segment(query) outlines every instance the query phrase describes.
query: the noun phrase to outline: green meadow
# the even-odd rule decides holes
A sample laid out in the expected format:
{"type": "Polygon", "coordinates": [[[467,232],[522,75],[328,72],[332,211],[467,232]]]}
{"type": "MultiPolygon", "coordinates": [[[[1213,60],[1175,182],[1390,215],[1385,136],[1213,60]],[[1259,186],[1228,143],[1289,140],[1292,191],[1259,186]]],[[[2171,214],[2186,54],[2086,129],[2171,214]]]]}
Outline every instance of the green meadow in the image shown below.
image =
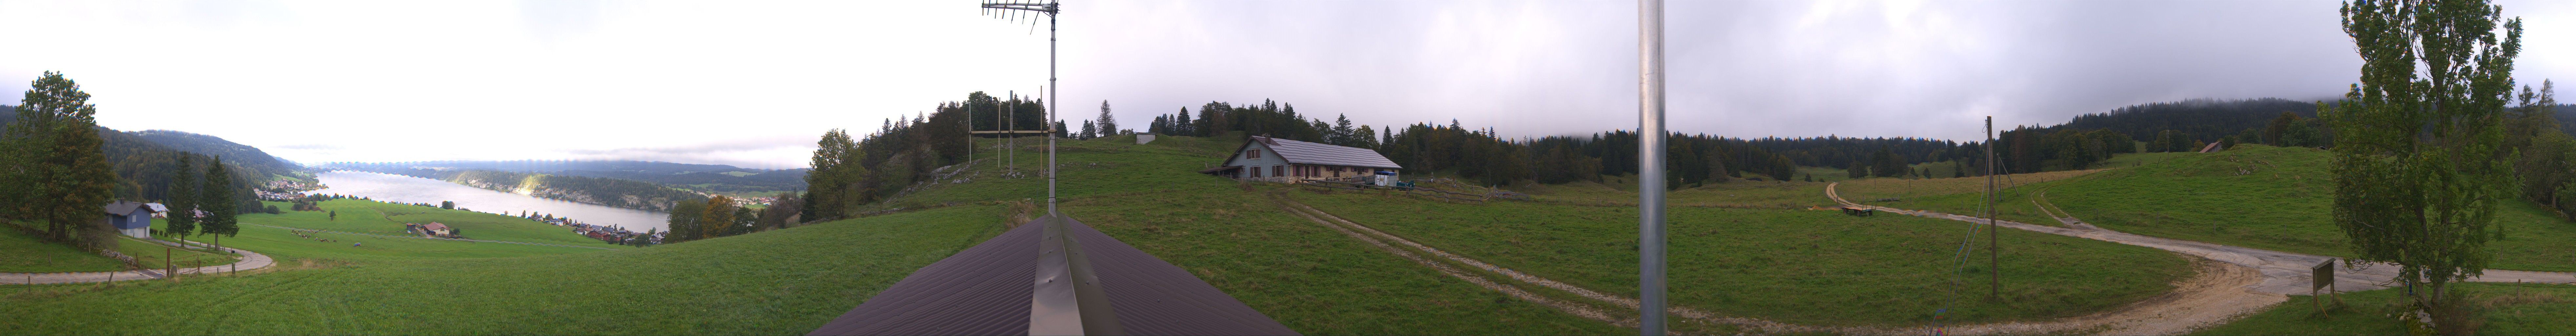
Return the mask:
{"type": "MultiPolygon", "coordinates": [[[[2145,235],[2319,255],[2352,256],[2343,232],[2331,222],[2332,185],[2327,152],[2310,148],[2288,148],[2249,144],[2216,153],[2198,154],[2130,168],[2115,169],[2066,180],[2020,187],[2022,195],[2044,188],[2045,201],[2087,222],[2108,229],[2145,235]]],[[[2534,204],[2517,198],[2500,205],[2494,227],[2502,239],[2487,242],[2495,258],[2489,268],[2542,271],[2576,271],[2576,236],[2576,223],[2561,219],[2534,204]]]]}
{"type": "MultiPolygon", "coordinates": [[[[1907,216],[1852,217],[1837,211],[1696,207],[1669,207],[1669,279],[1673,304],[1722,314],[1807,324],[1855,326],[1913,326],[1931,323],[1933,312],[1948,307],[1952,313],[1944,319],[1956,323],[2032,320],[2077,316],[2126,305],[2170,290],[2170,283],[2192,275],[2186,259],[2164,251],[2077,238],[2010,230],[2004,232],[2004,304],[1983,302],[1989,276],[1982,255],[1961,268],[1957,252],[1971,225],[1953,221],[1907,216]]],[[[1636,208],[1624,206],[1571,206],[1522,202],[1458,203],[1361,192],[1317,192],[1302,190],[1288,192],[1293,198],[1346,219],[1434,247],[1515,270],[1595,290],[1635,298],[1637,288],[1636,208]]]]}
{"type": "Polygon", "coordinates": [[[280,251],[298,257],[275,270],[241,275],[124,283],[0,287],[1,334],[706,334],[801,334],[818,326],[919,268],[1000,232],[996,206],[966,206],[818,224],[741,236],[645,248],[577,253],[524,253],[518,257],[384,258],[368,253],[341,253],[328,250],[280,251]]]}
{"type": "MultiPolygon", "coordinates": [[[[1239,137],[1160,137],[1152,144],[1135,145],[1131,135],[1087,140],[1061,140],[1060,211],[1185,270],[1292,329],[1307,334],[1613,334],[1634,332],[1524,301],[1456,279],[1285,212],[1262,194],[1272,187],[1194,173],[1230,153],[1239,137]]],[[[999,141],[987,139],[978,142],[976,166],[952,178],[968,182],[930,185],[889,202],[914,209],[933,208],[950,203],[985,204],[992,200],[1027,200],[1026,211],[1044,212],[1045,179],[1039,174],[1003,179],[1004,168],[993,166],[1000,153],[989,152],[999,141]]],[[[1027,173],[1044,162],[1043,151],[1028,151],[1034,141],[1023,139],[1020,172],[1027,173]]]]}
{"type": "MultiPolygon", "coordinates": [[[[10,256],[0,259],[0,272],[15,273],[93,272],[124,270],[132,267],[120,261],[62,244],[47,243],[38,238],[13,229],[0,228],[0,255],[10,256]]],[[[212,253],[190,249],[169,248],[165,245],[129,237],[117,236],[117,246],[113,250],[136,258],[136,262],[146,269],[162,269],[174,260],[180,269],[202,265],[223,265],[235,261],[239,257],[226,253],[212,253]]]]}
{"type": "MultiPolygon", "coordinates": [[[[2194,335],[2401,335],[2409,333],[2401,322],[2391,316],[2408,311],[2409,299],[2403,296],[2402,288],[2383,289],[2341,293],[2333,297],[2342,302],[2325,301],[2330,310],[2320,313],[2315,299],[2307,295],[2292,295],[2287,301],[2229,323],[2197,331],[2194,335]]],[[[2476,335],[2565,335],[2576,331],[2576,286],[2543,284],[2481,283],[2461,283],[2453,285],[2451,294],[2462,298],[2462,303],[2477,310],[2467,321],[2475,326],[2476,335]]]]}

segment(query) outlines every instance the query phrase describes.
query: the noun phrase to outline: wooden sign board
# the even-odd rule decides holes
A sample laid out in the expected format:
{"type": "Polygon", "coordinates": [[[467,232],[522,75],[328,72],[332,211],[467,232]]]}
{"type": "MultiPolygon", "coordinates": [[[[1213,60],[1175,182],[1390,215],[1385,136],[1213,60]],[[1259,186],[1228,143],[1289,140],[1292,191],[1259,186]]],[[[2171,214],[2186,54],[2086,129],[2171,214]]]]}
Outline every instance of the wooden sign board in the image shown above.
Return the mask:
{"type": "Polygon", "coordinates": [[[2319,293],[2321,289],[2327,294],[2334,294],[2332,288],[2334,281],[2333,271],[2336,260],[2330,259],[2312,267],[2312,304],[2318,308],[2320,315],[2328,312],[2319,293]]]}
{"type": "Polygon", "coordinates": [[[2329,260],[2312,267],[2312,291],[2329,287],[2333,282],[2333,270],[2334,260],[2329,260]]]}

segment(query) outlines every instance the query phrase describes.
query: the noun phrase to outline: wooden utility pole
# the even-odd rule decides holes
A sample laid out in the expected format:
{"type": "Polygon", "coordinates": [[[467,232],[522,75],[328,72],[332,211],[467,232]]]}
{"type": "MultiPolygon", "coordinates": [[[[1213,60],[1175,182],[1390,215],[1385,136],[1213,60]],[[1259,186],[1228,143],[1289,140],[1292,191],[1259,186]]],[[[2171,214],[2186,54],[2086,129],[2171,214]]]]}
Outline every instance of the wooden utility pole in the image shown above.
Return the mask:
{"type": "Polygon", "coordinates": [[[1999,237],[1996,218],[1999,214],[1995,198],[1997,194],[1996,185],[1996,158],[1993,147],[1994,138],[1992,122],[1992,117],[1988,116],[1985,122],[1985,130],[1987,138],[1984,144],[1987,164],[1986,171],[1988,184],[1986,194],[1987,206],[1988,232],[1990,239],[1990,265],[1989,269],[1990,277],[1990,300],[2000,300],[1999,237]]]}

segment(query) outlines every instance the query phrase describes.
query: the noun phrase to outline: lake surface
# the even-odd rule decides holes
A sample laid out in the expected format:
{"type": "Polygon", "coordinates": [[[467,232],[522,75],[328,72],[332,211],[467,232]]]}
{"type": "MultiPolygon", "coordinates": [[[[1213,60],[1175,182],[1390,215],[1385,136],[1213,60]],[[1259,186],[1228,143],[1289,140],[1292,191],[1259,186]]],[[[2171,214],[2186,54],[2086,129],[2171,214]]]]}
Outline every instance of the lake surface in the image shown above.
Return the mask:
{"type": "Polygon", "coordinates": [[[458,208],[480,212],[517,214],[524,211],[567,217],[579,222],[597,225],[622,227],[635,232],[642,232],[648,229],[666,229],[668,213],[577,203],[483,189],[437,180],[379,173],[348,171],[331,171],[318,174],[319,182],[329,187],[308,194],[338,194],[396,203],[422,203],[437,204],[443,201],[455,201],[458,208]]]}

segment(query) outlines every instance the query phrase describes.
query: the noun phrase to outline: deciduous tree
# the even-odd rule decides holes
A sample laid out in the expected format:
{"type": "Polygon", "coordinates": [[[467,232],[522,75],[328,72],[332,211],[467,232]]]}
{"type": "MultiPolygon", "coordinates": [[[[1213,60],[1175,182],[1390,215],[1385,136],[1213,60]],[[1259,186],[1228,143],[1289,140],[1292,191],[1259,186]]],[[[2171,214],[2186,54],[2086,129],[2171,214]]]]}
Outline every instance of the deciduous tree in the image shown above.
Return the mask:
{"type": "Polygon", "coordinates": [[[2445,298],[2449,283],[2480,275],[2492,256],[2485,248],[2485,231],[2512,182],[2506,162],[2511,153],[2503,147],[2505,107],[2512,90],[2511,70],[2521,44],[2522,20],[2503,19],[2500,7],[2474,1],[2356,1],[2341,8],[2343,26],[2364,62],[2359,78],[2339,104],[2318,108],[2336,130],[2332,171],[2335,183],[2333,221],[2345,232],[2360,260],[2396,263],[2399,279],[2424,288],[2413,298],[2439,320],[2456,319],[2445,298]]]}
{"type": "Polygon", "coordinates": [[[102,149],[104,142],[97,131],[95,106],[86,102],[92,96],[82,91],[77,83],[56,72],[48,71],[33,81],[15,110],[17,118],[7,131],[8,147],[16,149],[10,168],[20,212],[19,216],[45,223],[45,239],[69,242],[86,249],[113,249],[112,228],[99,218],[106,215],[98,209],[115,197],[113,188],[119,184],[102,149]]]}

